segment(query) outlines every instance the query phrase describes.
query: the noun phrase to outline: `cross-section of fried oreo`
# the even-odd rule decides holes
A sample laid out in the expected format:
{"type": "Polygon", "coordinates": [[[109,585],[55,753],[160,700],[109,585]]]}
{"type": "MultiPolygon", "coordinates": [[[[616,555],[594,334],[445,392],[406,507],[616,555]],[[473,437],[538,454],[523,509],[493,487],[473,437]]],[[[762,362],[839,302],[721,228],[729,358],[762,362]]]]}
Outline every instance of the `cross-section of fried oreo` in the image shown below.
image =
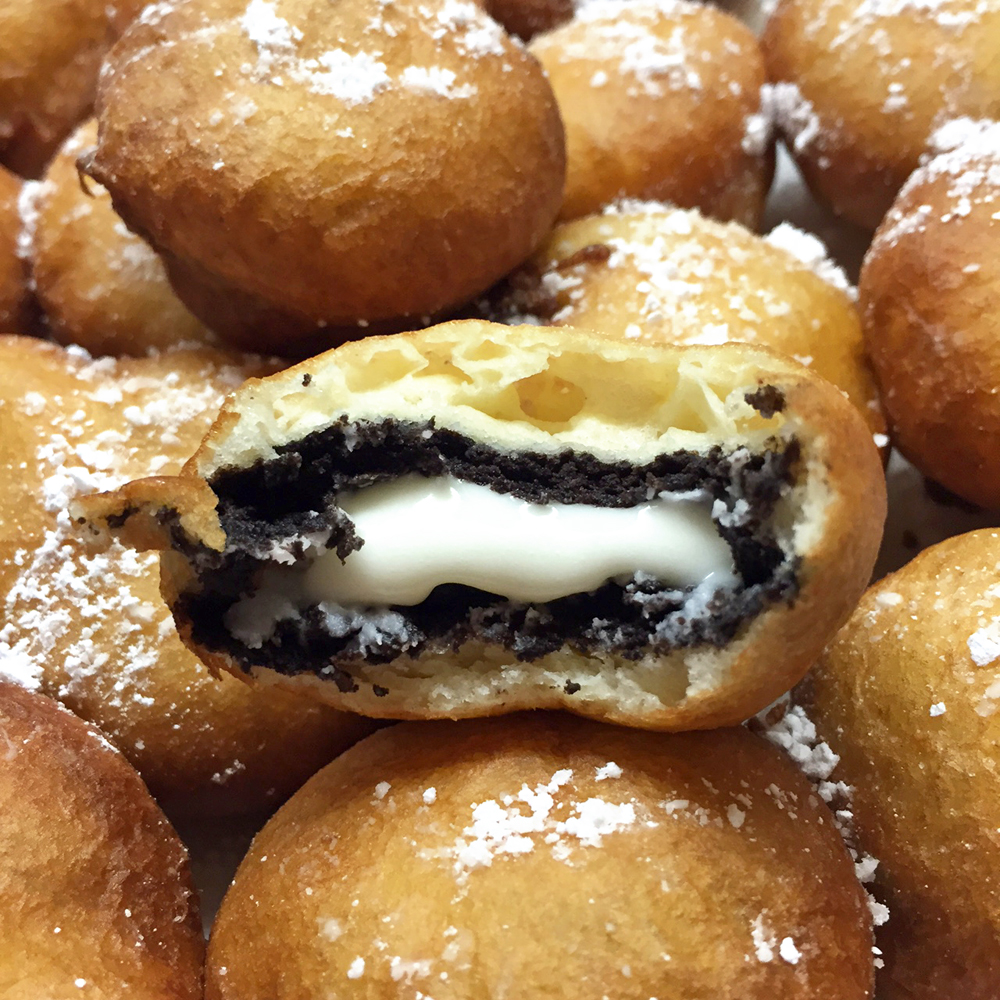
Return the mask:
{"type": "Polygon", "coordinates": [[[265,681],[296,686],[340,707],[389,718],[462,717],[552,706],[631,725],[664,729],[700,728],[741,721],[796,682],[852,608],[867,582],[881,533],[886,500],[880,462],[867,429],[840,391],[794,363],[743,345],[690,349],[615,342],[582,331],[465,321],[344,346],[267,379],[250,381],[234,395],[181,477],[141,481],[81,503],[76,514],[126,532],[130,542],[164,547],[164,589],[185,638],[209,663],[265,681]]]}

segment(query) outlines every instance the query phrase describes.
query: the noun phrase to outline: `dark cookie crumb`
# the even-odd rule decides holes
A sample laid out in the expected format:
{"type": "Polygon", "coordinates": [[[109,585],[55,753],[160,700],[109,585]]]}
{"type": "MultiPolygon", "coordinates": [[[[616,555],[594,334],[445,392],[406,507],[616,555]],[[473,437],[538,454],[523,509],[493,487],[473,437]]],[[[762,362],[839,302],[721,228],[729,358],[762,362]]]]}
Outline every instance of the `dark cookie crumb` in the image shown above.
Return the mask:
{"type": "Polygon", "coordinates": [[[576,694],[581,689],[581,685],[576,682],[567,680],[565,684],[564,689],[565,694],[570,695],[576,694]]]}
{"type": "Polygon", "coordinates": [[[745,401],[766,419],[770,419],[777,413],[782,412],[785,406],[785,398],[783,392],[773,385],[763,385],[754,392],[745,394],[745,401]]]}

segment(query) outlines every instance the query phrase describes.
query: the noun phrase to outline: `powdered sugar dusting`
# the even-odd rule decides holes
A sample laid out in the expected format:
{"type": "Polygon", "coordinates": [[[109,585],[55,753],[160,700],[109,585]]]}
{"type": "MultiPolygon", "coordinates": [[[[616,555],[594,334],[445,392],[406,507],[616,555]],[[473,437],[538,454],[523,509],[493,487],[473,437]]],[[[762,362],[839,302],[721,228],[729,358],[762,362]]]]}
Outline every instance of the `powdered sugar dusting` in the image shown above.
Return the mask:
{"type": "Polygon", "coordinates": [[[702,51],[685,26],[684,19],[698,15],[694,5],[668,0],[646,0],[628,5],[625,17],[620,0],[587,0],[579,5],[574,19],[566,30],[547,36],[539,36],[532,45],[533,51],[543,53],[549,50],[562,62],[594,61],[605,64],[604,76],[591,81],[598,88],[607,84],[607,71],[612,70],[618,77],[632,81],[627,94],[659,98],[672,91],[702,91],[703,83],[699,65],[702,61],[702,51]]]}
{"type": "Polygon", "coordinates": [[[788,223],[784,222],[774,228],[765,238],[767,243],[783,250],[812,270],[823,280],[844,292],[853,301],[857,301],[857,292],[842,269],[829,258],[826,247],[820,239],[814,235],[800,230],[788,223]]]}
{"type": "Polygon", "coordinates": [[[931,135],[928,146],[935,154],[915,170],[905,184],[877,234],[869,254],[874,254],[912,234],[924,232],[932,223],[946,223],[966,218],[975,212],[989,214],[994,220],[1000,217],[1000,123],[992,120],[976,120],[960,117],[944,121],[931,135]],[[918,193],[941,180],[945,181],[943,212],[938,191],[932,199],[933,205],[918,198],[918,193]]]}
{"type": "Polygon", "coordinates": [[[1000,659],[1000,616],[995,616],[986,624],[977,629],[967,640],[967,644],[971,658],[978,668],[988,666],[1000,659]]]}
{"type": "Polygon", "coordinates": [[[453,71],[437,67],[410,66],[405,68],[400,76],[400,81],[404,87],[414,91],[431,93],[443,97],[454,99],[473,97],[477,92],[477,88],[470,84],[456,85],[456,75],[453,71]]]}
{"type": "MultiPolygon", "coordinates": [[[[780,82],[763,86],[761,94],[762,112],[771,119],[794,153],[804,153],[819,142],[823,134],[823,127],[817,111],[811,102],[805,98],[796,83],[791,82],[780,82]]],[[[821,167],[827,165],[821,156],[818,162],[821,167]]]]}
{"type": "MultiPolygon", "coordinates": [[[[358,51],[345,43],[311,55],[302,54],[309,41],[306,31],[278,15],[274,0],[251,0],[239,21],[239,27],[256,49],[258,59],[242,68],[257,83],[280,87],[291,81],[304,87],[312,93],[332,98],[349,108],[369,103],[381,93],[397,86],[415,93],[455,99],[467,99],[478,94],[475,85],[457,80],[458,72],[443,66],[406,66],[395,78],[388,70],[386,50],[397,51],[403,43],[393,41],[401,35],[401,28],[388,20],[385,14],[376,15],[366,29],[368,47],[358,51]]],[[[502,30],[473,3],[448,0],[438,7],[417,7],[418,24],[446,51],[449,47],[467,58],[506,54],[508,42],[502,30]]]]}
{"type": "Polygon", "coordinates": [[[523,855],[546,847],[555,860],[572,865],[574,852],[581,848],[601,848],[604,838],[634,826],[639,818],[635,800],[616,802],[596,796],[577,801],[571,796],[574,772],[569,768],[556,771],[549,780],[531,787],[524,783],[518,792],[473,804],[470,823],[453,845],[437,855],[449,859],[458,882],[463,885],[471,871],[491,866],[497,857],[523,855]]]}
{"type": "Polygon", "coordinates": [[[11,557],[18,572],[4,600],[0,647],[0,671],[33,688],[51,671],[62,678],[64,696],[87,688],[92,677],[118,677],[108,688],[108,701],[123,706],[127,700],[149,704],[144,680],[160,659],[163,634],[176,636],[169,613],[158,593],[155,553],[138,553],[115,541],[95,549],[66,513],[67,503],[81,494],[114,488],[148,473],[152,464],[166,473],[176,472],[222,403],[223,394],[208,365],[199,377],[171,372],[160,365],[146,372],[144,359],[120,363],[112,359],[93,360],[82,349],[67,350],[67,394],[38,402],[39,393],[26,389],[20,407],[46,429],[33,454],[38,480],[36,500],[44,529],[11,557]],[[135,407],[137,420],[131,421],[128,403],[135,407]]]}
{"type": "MultiPolygon", "coordinates": [[[[788,704],[786,695],[780,717],[775,721],[768,723],[769,711],[757,716],[764,726],[764,736],[784,751],[814,785],[819,795],[833,811],[835,823],[855,863],[856,874],[863,885],[874,879],[879,861],[858,851],[854,831],[854,818],[851,802],[853,788],[842,781],[833,780],[840,758],[825,741],[819,740],[817,729],[802,706],[788,704]]],[[[889,920],[889,909],[869,894],[869,905],[875,926],[880,926],[889,920]]]]}

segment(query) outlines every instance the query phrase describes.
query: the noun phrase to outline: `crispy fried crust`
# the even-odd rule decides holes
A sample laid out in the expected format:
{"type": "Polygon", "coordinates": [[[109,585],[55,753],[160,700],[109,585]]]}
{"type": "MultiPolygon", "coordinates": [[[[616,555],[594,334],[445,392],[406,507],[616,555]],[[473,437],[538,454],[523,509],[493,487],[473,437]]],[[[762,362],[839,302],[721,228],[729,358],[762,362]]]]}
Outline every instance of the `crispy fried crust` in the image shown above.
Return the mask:
{"type": "Polygon", "coordinates": [[[35,201],[37,216],[32,227],[29,254],[34,288],[53,339],[62,344],[78,344],[94,354],[142,356],[151,350],[163,350],[182,344],[212,343],[213,335],[179,302],[167,279],[163,265],[149,245],[128,231],[113,210],[108,193],[92,180],[82,186],[76,165],[78,155],[95,143],[97,127],[95,121],[82,126],[67,140],[49,165],[35,201]]]}
{"type": "Polygon", "coordinates": [[[767,76],[757,41],[751,31],[727,14],[706,5],[668,0],[641,0],[623,7],[617,0],[600,0],[585,5],[570,22],[536,38],[528,49],[541,61],[555,92],[566,129],[567,179],[560,219],[568,220],[587,215],[622,197],[649,198],[683,207],[698,207],[708,215],[725,220],[734,219],[754,228],[759,224],[773,168],[773,147],[769,126],[760,115],[760,89],[767,76]]]}
{"type": "Polygon", "coordinates": [[[879,858],[874,887],[890,908],[890,921],[879,933],[886,968],[879,976],[878,996],[893,1000],[908,998],[993,1000],[1000,977],[1000,877],[995,860],[1000,811],[995,778],[996,750],[1000,737],[998,649],[1000,537],[996,531],[980,530],[949,539],[922,552],[907,565],[872,586],[818,663],[806,689],[808,710],[821,736],[841,759],[835,776],[853,786],[852,805],[858,848],[879,858]]]}
{"type": "Polygon", "coordinates": [[[1000,118],[1000,7],[968,0],[951,0],[928,7],[904,4],[872,4],[856,0],[782,0],[767,24],[762,40],[769,78],[776,83],[775,108],[777,123],[813,192],[849,220],[874,231],[927,146],[933,130],[952,118],[1000,118]],[[933,52],[934,68],[929,71],[927,58],[933,52]]]}
{"type": "Polygon", "coordinates": [[[0,167],[0,333],[29,333],[34,319],[25,266],[18,254],[18,240],[22,225],[18,204],[22,186],[21,180],[0,167]]]}
{"type": "Polygon", "coordinates": [[[870,916],[849,860],[825,806],[777,750],[743,730],[677,735],[641,734],[555,714],[534,713],[505,719],[396,725],[361,743],[315,777],[259,834],[220,910],[209,947],[207,999],[397,996],[402,987],[452,1000],[501,995],[514,982],[519,996],[712,997],[721,1000],[862,1000],[870,995],[872,972],[870,916]]]}
{"type": "Polygon", "coordinates": [[[0,989],[9,1000],[82,995],[85,988],[100,997],[127,996],[145,1000],[198,1000],[201,996],[204,946],[195,890],[190,875],[186,850],[133,769],[113,750],[96,728],[86,724],[50,700],[0,680],[0,744],[4,766],[0,770],[0,924],[0,989]]]}
{"type": "Polygon", "coordinates": [[[4,4],[0,13],[0,161],[23,176],[37,177],[58,146],[92,108],[101,61],[116,38],[146,4],[146,0],[21,0],[4,4]]]}
{"type": "Polygon", "coordinates": [[[565,169],[564,137],[556,103],[541,68],[470,0],[406,0],[387,6],[375,0],[279,0],[274,5],[243,0],[206,0],[202,3],[151,7],[124,36],[106,63],[99,94],[100,142],[86,169],[110,191],[121,217],[169,257],[174,285],[190,307],[240,345],[296,353],[295,335],[314,348],[318,330],[327,330],[325,347],[364,332],[368,323],[397,323],[459,306],[510,270],[538,245],[558,212],[565,169]],[[241,333],[240,312],[249,314],[241,333]]]}
{"type": "Polygon", "coordinates": [[[991,508],[1000,507],[1000,401],[995,390],[1000,381],[1000,323],[995,306],[1000,286],[1000,126],[993,126],[932,160],[912,175],[879,229],[863,265],[859,286],[865,337],[897,446],[924,474],[972,503],[991,508]]]}
{"type": "MultiPolygon", "coordinates": [[[[167,525],[164,544],[177,540],[175,497],[180,501],[179,514],[212,524],[211,533],[181,539],[219,552],[210,494],[198,482],[227,469],[246,468],[346,414],[352,419],[428,419],[507,452],[556,453],[570,446],[602,459],[641,462],[682,449],[762,450],[769,441],[794,439],[801,450],[795,487],[778,504],[775,530],[799,565],[797,597],[773,605],[721,649],[699,647],[629,660],[611,653],[582,656],[568,646],[525,665],[511,651],[472,640],[450,655],[401,656],[385,666],[352,661],[357,691],[341,691],[336,683],[305,675],[289,681],[257,667],[253,673],[262,681],[298,686],[327,701],[365,713],[402,718],[484,715],[531,707],[556,707],[632,725],[666,729],[707,727],[741,721],[794,683],[850,611],[868,579],[881,534],[885,510],[884,479],[868,431],[841,393],[796,364],[739,344],[709,350],[619,343],[577,330],[532,327],[510,328],[468,321],[346,346],[267,379],[249,382],[224,408],[217,423],[176,484],[130,484],[117,493],[88,499],[77,510],[118,528],[138,514],[145,529],[156,515],[167,525]],[[764,417],[745,397],[770,386],[783,406],[764,417]]],[[[193,564],[173,555],[163,589],[171,599],[200,588],[193,564]]],[[[236,660],[202,648],[205,658],[223,669],[240,670],[236,660]]],[[[191,642],[191,623],[180,613],[180,629],[191,642]]]]}

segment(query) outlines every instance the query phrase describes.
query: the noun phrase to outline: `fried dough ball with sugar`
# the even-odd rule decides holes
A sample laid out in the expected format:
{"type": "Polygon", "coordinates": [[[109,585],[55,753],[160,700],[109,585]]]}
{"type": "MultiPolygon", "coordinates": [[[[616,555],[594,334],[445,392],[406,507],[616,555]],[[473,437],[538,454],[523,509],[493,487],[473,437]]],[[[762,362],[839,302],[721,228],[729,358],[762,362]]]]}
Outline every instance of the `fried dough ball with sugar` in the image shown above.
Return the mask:
{"type": "Polygon", "coordinates": [[[19,205],[22,192],[21,180],[0,167],[0,333],[28,333],[31,322],[30,296],[25,266],[19,254],[19,238],[21,230],[21,217],[19,205]]]}
{"type": "Polygon", "coordinates": [[[875,876],[876,892],[890,908],[890,920],[878,934],[885,961],[878,996],[891,1000],[993,999],[1000,976],[1000,872],[996,863],[1000,833],[1000,805],[996,793],[996,749],[1000,736],[1000,533],[981,530],[943,541],[871,587],[815,669],[807,707],[822,736],[841,759],[835,777],[853,786],[854,826],[859,847],[880,860],[875,876]]]}
{"type": "Polygon", "coordinates": [[[137,1000],[200,1000],[204,949],[197,898],[190,875],[186,850],[133,769],[96,730],[50,700],[0,680],[0,922],[0,992],[6,1000],[127,997],[137,1000]]]}
{"type": "Polygon", "coordinates": [[[34,196],[35,214],[26,234],[26,251],[30,259],[33,286],[54,340],[64,344],[78,344],[93,354],[144,355],[151,349],[165,349],[178,344],[210,343],[214,336],[178,300],[169,283],[162,262],[147,244],[129,231],[114,212],[107,192],[91,180],[82,188],[76,166],[77,155],[96,141],[96,122],[83,125],[61,148],[34,196]]]}
{"type": "Polygon", "coordinates": [[[566,131],[568,175],[560,218],[572,219],[592,213],[620,197],[650,198],[703,210],[707,215],[758,226],[774,166],[770,124],[760,113],[760,94],[766,75],[758,43],[750,30],[717,9],[683,0],[591,0],[581,5],[572,21],[534,40],[529,49],[543,64],[558,100],[566,131]]]}
{"type": "Polygon", "coordinates": [[[871,927],[865,897],[829,811],[781,752],[743,729],[665,736],[537,713],[499,720],[401,724],[365,740],[312,779],[259,833],[222,906],[209,944],[207,1000],[430,996],[444,1000],[515,995],[560,998],[712,997],[844,1000],[868,997],[872,978],[871,927]]]}
{"type": "Polygon", "coordinates": [[[0,6],[0,161],[23,176],[37,177],[56,148],[92,108],[101,62],[117,36],[146,5],[146,0],[9,0],[0,6]]]}
{"type": "Polygon", "coordinates": [[[153,7],[127,32],[110,57],[101,83],[99,145],[87,169],[109,189],[121,217],[165,254],[177,292],[195,313],[232,343],[303,355],[375,326],[404,326],[466,302],[523,260],[540,243],[558,212],[564,176],[564,138],[555,99],[539,65],[470,0],[341,0],[197,0],[153,7]]]}
{"type": "Polygon", "coordinates": [[[840,387],[860,411],[882,450],[888,445],[877,389],[864,352],[860,321],[852,300],[855,294],[842,271],[828,259],[818,239],[784,224],[762,239],[737,224],[722,225],[698,214],[653,203],[626,201],[593,216],[557,226],[533,258],[499,285],[479,307],[491,317],[507,323],[541,323],[585,327],[617,338],[652,343],[707,345],[735,341],[772,348],[796,360],[840,387]]]}
{"type": "Polygon", "coordinates": [[[777,124],[814,194],[853,222],[873,231],[923,154],[935,129],[958,117],[1000,119],[1000,4],[995,0],[936,0],[927,4],[897,0],[781,0],[761,39],[770,78],[776,85],[770,94],[777,124]]]}
{"type": "Polygon", "coordinates": [[[240,357],[205,351],[178,351],[148,358],[92,361],[82,352],[18,337],[2,337],[0,349],[0,672],[59,698],[74,711],[99,725],[141,772],[154,793],[172,811],[221,813],[264,808],[275,803],[372,726],[284,693],[257,691],[228,676],[217,680],[181,642],[159,591],[158,554],[138,553],[116,543],[104,552],[90,547],[91,538],[73,525],[64,510],[75,494],[114,487],[140,473],[177,471],[212,421],[226,392],[260,367],[240,357]]]}
{"type": "Polygon", "coordinates": [[[859,288],[867,346],[881,387],[885,408],[899,449],[926,475],[967,500],[984,507],[1000,508],[1000,399],[995,392],[1000,380],[1000,322],[995,305],[1000,291],[1000,124],[957,122],[947,132],[959,143],[914,173],[881,226],[864,262],[859,288]]]}

